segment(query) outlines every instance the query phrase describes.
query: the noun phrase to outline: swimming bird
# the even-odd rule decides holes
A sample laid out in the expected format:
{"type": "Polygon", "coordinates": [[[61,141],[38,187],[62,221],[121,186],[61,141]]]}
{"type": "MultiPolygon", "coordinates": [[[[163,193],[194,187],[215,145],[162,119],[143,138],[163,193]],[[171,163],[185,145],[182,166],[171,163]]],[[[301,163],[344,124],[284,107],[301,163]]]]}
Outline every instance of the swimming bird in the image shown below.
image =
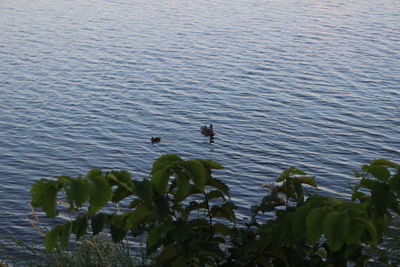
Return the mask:
{"type": "Polygon", "coordinates": [[[213,143],[214,141],[214,137],[215,133],[213,129],[213,125],[211,123],[209,127],[208,127],[205,125],[200,127],[201,133],[205,136],[211,137],[210,138],[210,143],[213,143]]]}
{"type": "Polygon", "coordinates": [[[151,142],[152,144],[157,143],[161,141],[161,137],[151,137],[151,142]]]}

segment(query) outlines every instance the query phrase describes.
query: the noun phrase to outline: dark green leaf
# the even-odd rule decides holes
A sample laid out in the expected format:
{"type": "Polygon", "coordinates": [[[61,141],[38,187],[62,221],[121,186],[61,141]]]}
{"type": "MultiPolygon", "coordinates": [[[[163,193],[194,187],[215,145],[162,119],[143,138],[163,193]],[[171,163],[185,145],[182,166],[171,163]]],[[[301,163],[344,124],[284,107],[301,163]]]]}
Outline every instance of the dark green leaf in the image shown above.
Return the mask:
{"type": "Polygon", "coordinates": [[[122,241],[125,236],[127,232],[127,230],[116,225],[111,224],[110,227],[111,236],[114,243],[118,243],[122,241]]]}
{"type": "Polygon", "coordinates": [[[177,186],[177,190],[175,196],[176,201],[180,202],[181,201],[185,199],[189,194],[190,192],[191,186],[189,182],[189,178],[183,173],[177,172],[176,180],[177,186]]]}
{"type": "Polygon", "coordinates": [[[159,241],[161,239],[166,235],[171,228],[171,224],[160,224],[162,225],[158,225],[151,228],[148,234],[147,243],[147,247],[149,248],[153,248],[159,241]]]}
{"type": "Polygon", "coordinates": [[[70,207],[75,207],[80,208],[89,198],[90,190],[90,186],[86,180],[82,178],[78,178],[74,179],[70,178],[66,178],[62,180],[64,189],[66,193],[68,203],[72,206],[70,207]]]}
{"type": "Polygon", "coordinates": [[[162,250],[160,254],[156,259],[156,263],[159,265],[177,256],[178,254],[178,250],[175,244],[170,244],[162,250]]]}
{"type": "Polygon", "coordinates": [[[376,159],[371,162],[371,165],[378,165],[385,166],[389,167],[396,168],[396,169],[400,167],[399,166],[393,162],[389,161],[390,160],[380,159],[376,159]]]}
{"type": "Polygon", "coordinates": [[[280,176],[276,181],[277,182],[284,182],[282,181],[286,180],[291,177],[298,175],[306,175],[306,173],[293,166],[290,167],[282,172],[280,176]]]}
{"type": "Polygon", "coordinates": [[[393,194],[390,189],[389,185],[382,183],[376,183],[372,189],[371,192],[371,199],[375,207],[378,214],[382,215],[387,212],[387,210],[393,201],[394,197],[393,194]]]}
{"type": "Polygon", "coordinates": [[[292,220],[291,222],[293,234],[294,234],[294,238],[298,239],[302,238],[306,235],[307,231],[307,227],[306,220],[309,210],[309,206],[301,206],[296,209],[293,214],[291,218],[292,220]]]}
{"type": "Polygon", "coordinates": [[[48,217],[53,217],[57,215],[56,208],[56,196],[58,191],[56,186],[58,182],[41,179],[35,183],[32,187],[31,191],[32,195],[32,206],[38,208],[42,208],[48,217]]]}
{"type": "Polygon", "coordinates": [[[326,218],[324,221],[324,229],[326,234],[327,242],[329,246],[332,251],[336,251],[340,249],[344,243],[347,234],[349,229],[350,219],[346,213],[340,212],[331,212],[326,218]]]}
{"type": "Polygon", "coordinates": [[[147,206],[143,205],[139,206],[138,206],[136,210],[132,212],[129,213],[129,217],[128,222],[129,228],[133,228],[138,226],[139,225],[148,221],[150,221],[154,218],[154,214],[147,206]]]}
{"type": "Polygon", "coordinates": [[[222,235],[227,236],[230,234],[231,230],[227,225],[220,223],[216,223],[213,225],[213,229],[215,233],[218,233],[222,235]]]}
{"type": "Polygon", "coordinates": [[[128,206],[129,209],[132,209],[136,207],[142,203],[143,202],[139,199],[136,199],[132,201],[128,206]]]}
{"type": "Polygon", "coordinates": [[[82,236],[86,234],[88,225],[88,220],[87,216],[82,215],[78,215],[73,225],[73,229],[72,230],[73,232],[76,236],[76,240],[77,240],[82,236]]]}
{"type": "Polygon", "coordinates": [[[102,231],[108,219],[108,215],[103,213],[98,213],[91,218],[91,226],[93,233],[93,235],[96,235],[102,231]]]}
{"type": "Polygon", "coordinates": [[[172,263],[172,267],[186,267],[188,266],[188,262],[186,258],[182,256],[178,258],[172,263]]]}
{"type": "Polygon", "coordinates": [[[124,213],[126,214],[120,215],[113,215],[110,221],[110,230],[112,239],[114,243],[117,243],[123,240],[127,232],[127,228],[128,214],[124,213]]]}
{"type": "Polygon", "coordinates": [[[296,180],[303,184],[306,184],[316,188],[318,187],[315,181],[315,177],[305,176],[300,177],[296,178],[296,180]]]}
{"type": "Polygon", "coordinates": [[[104,177],[100,176],[96,176],[92,178],[91,179],[91,187],[90,198],[89,202],[90,204],[89,211],[90,215],[95,213],[107,204],[111,199],[112,195],[112,191],[111,187],[108,182],[104,177]]]}
{"type": "Polygon", "coordinates": [[[390,172],[389,171],[386,167],[378,165],[371,165],[369,168],[368,172],[372,174],[376,179],[386,182],[388,182],[390,176],[390,172]]]}
{"type": "Polygon", "coordinates": [[[359,221],[352,219],[350,221],[347,233],[345,235],[345,242],[348,244],[356,244],[360,241],[365,229],[362,224],[359,221]]]}
{"type": "Polygon", "coordinates": [[[217,162],[210,160],[200,160],[207,169],[223,169],[223,166],[221,165],[217,162]]]}
{"type": "Polygon", "coordinates": [[[98,176],[102,176],[102,171],[99,169],[93,169],[91,170],[87,173],[86,178],[89,179],[89,180],[94,178],[98,176]]]}
{"type": "Polygon", "coordinates": [[[369,220],[364,218],[354,218],[352,219],[361,225],[361,227],[362,227],[368,231],[371,241],[376,244],[377,242],[378,236],[376,228],[373,223],[369,220]]]}
{"type": "Polygon", "coordinates": [[[200,161],[196,160],[188,160],[190,161],[185,161],[182,165],[185,170],[196,186],[199,190],[203,191],[207,178],[207,171],[204,166],[200,161]]]}
{"type": "Polygon", "coordinates": [[[121,186],[119,186],[113,191],[112,198],[112,202],[118,202],[133,194],[131,190],[128,191],[125,187],[121,186]]]}
{"type": "Polygon", "coordinates": [[[143,181],[139,182],[136,183],[136,195],[142,199],[143,199],[145,204],[151,206],[153,203],[153,192],[151,183],[147,179],[143,179],[143,181]]]}
{"type": "Polygon", "coordinates": [[[54,248],[56,247],[57,243],[58,240],[62,229],[62,225],[56,225],[52,230],[47,233],[45,237],[44,244],[46,251],[50,251],[54,248]]]}
{"type": "Polygon", "coordinates": [[[228,219],[230,221],[234,221],[235,219],[235,215],[233,211],[230,206],[224,205],[222,206],[213,206],[211,209],[211,213],[213,217],[216,217],[228,219]]]}
{"type": "Polygon", "coordinates": [[[172,154],[165,154],[167,155],[163,155],[156,160],[153,164],[151,174],[152,174],[160,170],[168,168],[182,161],[180,157],[176,155],[172,154]]]}
{"type": "Polygon", "coordinates": [[[125,170],[120,170],[122,171],[111,171],[111,172],[118,181],[123,183],[128,184],[132,181],[132,177],[130,173],[129,172],[125,170]]]}
{"type": "Polygon", "coordinates": [[[72,224],[71,222],[67,222],[62,225],[61,226],[61,230],[59,235],[61,244],[64,248],[67,247],[69,240],[72,229],[72,224]]]}
{"type": "Polygon", "coordinates": [[[223,198],[221,199],[225,200],[225,196],[224,195],[221,191],[217,190],[213,190],[209,192],[206,195],[207,200],[211,200],[217,198],[223,198]]]}
{"type": "Polygon", "coordinates": [[[223,192],[224,194],[229,195],[229,189],[227,185],[221,181],[215,178],[210,178],[212,179],[208,179],[206,184],[209,186],[211,186],[223,192]]]}
{"type": "Polygon", "coordinates": [[[161,193],[164,193],[166,191],[170,174],[169,169],[165,168],[163,169],[159,169],[156,171],[152,172],[151,177],[151,183],[155,192],[163,194],[161,193]]]}
{"type": "Polygon", "coordinates": [[[395,175],[390,179],[389,185],[392,190],[396,192],[399,197],[400,195],[400,175],[399,173],[395,175]]]}
{"type": "Polygon", "coordinates": [[[324,228],[324,222],[325,218],[329,213],[331,209],[328,207],[320,207],[322,208],[317,208],[308,213],[306,220],[307,228],[307,236],[309,240],[313,243],[317,242],[321,236],[323,232],[324,228]]]}
{"type": "Polygon", "coordinates": [[[375,185],[379,183],[378,181],[371,179],[364,178],[366,179],[362,179],[359,184],[363,187],[364,187],[371,190],[375,185]]]}
{"type": "Polygon", "coordinates": [[[170,212],[168,199],[162,197],[160,198],[159,198],[155,201],[156,205],[156,213],[157,219],[161,222],[168,217],[169,214],[170,216],[170,212]]]}

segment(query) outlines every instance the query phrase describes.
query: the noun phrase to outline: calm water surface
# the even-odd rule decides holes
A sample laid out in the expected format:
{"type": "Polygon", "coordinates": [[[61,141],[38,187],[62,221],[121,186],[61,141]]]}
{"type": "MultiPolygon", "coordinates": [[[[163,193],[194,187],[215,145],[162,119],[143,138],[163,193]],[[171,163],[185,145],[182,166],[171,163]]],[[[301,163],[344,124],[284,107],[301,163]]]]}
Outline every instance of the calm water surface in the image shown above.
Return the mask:
{"type": "Polygon", "coordinates": [[[259,200],[264,192],[260,185],[276,178],[283,168],[295,165],[316,176],[322,193],[345,197],[349,192],[348,185],[354,181],[351,170],[375,158],[382,157],[399,162],[400,134],[400,5],[398,0],[320,1],[203,0],[111,1],[58,1],[0,0],[0,238],[15,235],[26,240],[37,236],[23,217],[29,215],[30,187],[39,178],[81,174],[94,167],[106,169],[128,169],[139,179],[147,176],[153,160],[165,153],[176,153],[185,158],[209,158],[221,162],[226,168],[216,174],[232,188],[232,197],[243,210],[259,200]],[[211,145],[199,132],[199,126],[213,122],[216,132],[216,143],[211,145]],[[150,145],[150,136],[162,136],[162,143],[150,145]]]}

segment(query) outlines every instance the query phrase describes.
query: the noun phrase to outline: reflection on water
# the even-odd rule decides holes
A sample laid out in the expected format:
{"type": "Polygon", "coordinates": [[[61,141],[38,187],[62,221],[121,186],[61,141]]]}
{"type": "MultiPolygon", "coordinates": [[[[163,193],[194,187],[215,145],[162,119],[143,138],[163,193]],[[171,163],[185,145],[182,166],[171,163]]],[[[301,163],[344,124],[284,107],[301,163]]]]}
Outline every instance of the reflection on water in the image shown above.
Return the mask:
{"type": "Polygon", "coordinates": [[[209,158],[221,162],[226,168],[216,175],[231,186],[233,196],[242,210],[257,201],[264,192],[260,185],[275,178],[283,168],[294,165],[316,175],[324,193],[346,196],[348,185],[353,181],[351,169],[377,157],[384,157],[398,161],[400,119],[398,98],[400,81],[399,8],[395,1],[224,1],[91,1],[4,1],[0,2],[0,85],[1,89],[0,108],[0,179],[1,235],[15,234],[28,239],[35,233],[22,218],[28,213],[29,188],[38,178],[83,173],[91,168],[126,169],[133,172],[136,178],[146,178],[153,160],[165,153],[176,153],[186,158],[209,158]],[[211,123],[215,126],[215,143],[211,144],[199,131],[199,126],[211,123]],[[161,142],[151,145],[150,136],[161,136],[161,142]]]}

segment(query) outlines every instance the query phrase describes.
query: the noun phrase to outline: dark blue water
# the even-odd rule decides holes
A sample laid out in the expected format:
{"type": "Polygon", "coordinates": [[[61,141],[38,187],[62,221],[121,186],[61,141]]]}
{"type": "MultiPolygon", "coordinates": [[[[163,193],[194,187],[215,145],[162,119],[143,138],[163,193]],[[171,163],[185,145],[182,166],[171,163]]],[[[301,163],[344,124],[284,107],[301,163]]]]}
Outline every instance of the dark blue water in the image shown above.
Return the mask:
{"type": "Polygon", "coordinates": [[[0,237],[16,235],[27,240],[37,235],[23,217],[29,215],[30,187],[37,179],[62,175],[77,175],[95,167],[106,169],[128,169],[138,180],[147,176],[153,160],[165,153],[176,153],[185,158],[207,158],[219,161],[227,168],[216,174],[232,188],[232,197],[243,210],[258,201],[264,192],[260,185],[276,178],[282,169],[294,165],[316,176],[322,193],[346,197],[350,191],[348,185],[354,181],[351,170],[375,158],[388,158],[400,163],[400,4],[398,0],[364,1],[298,1],[218,0],[94,1],[28,1],[0,0],[0,237]],[[213,122],[216,133],[215,144],[210,144],[200,133],[199,126],[213,122]],[[161,144],[151,145],[150,136],[162,136],[161,144]]]}

